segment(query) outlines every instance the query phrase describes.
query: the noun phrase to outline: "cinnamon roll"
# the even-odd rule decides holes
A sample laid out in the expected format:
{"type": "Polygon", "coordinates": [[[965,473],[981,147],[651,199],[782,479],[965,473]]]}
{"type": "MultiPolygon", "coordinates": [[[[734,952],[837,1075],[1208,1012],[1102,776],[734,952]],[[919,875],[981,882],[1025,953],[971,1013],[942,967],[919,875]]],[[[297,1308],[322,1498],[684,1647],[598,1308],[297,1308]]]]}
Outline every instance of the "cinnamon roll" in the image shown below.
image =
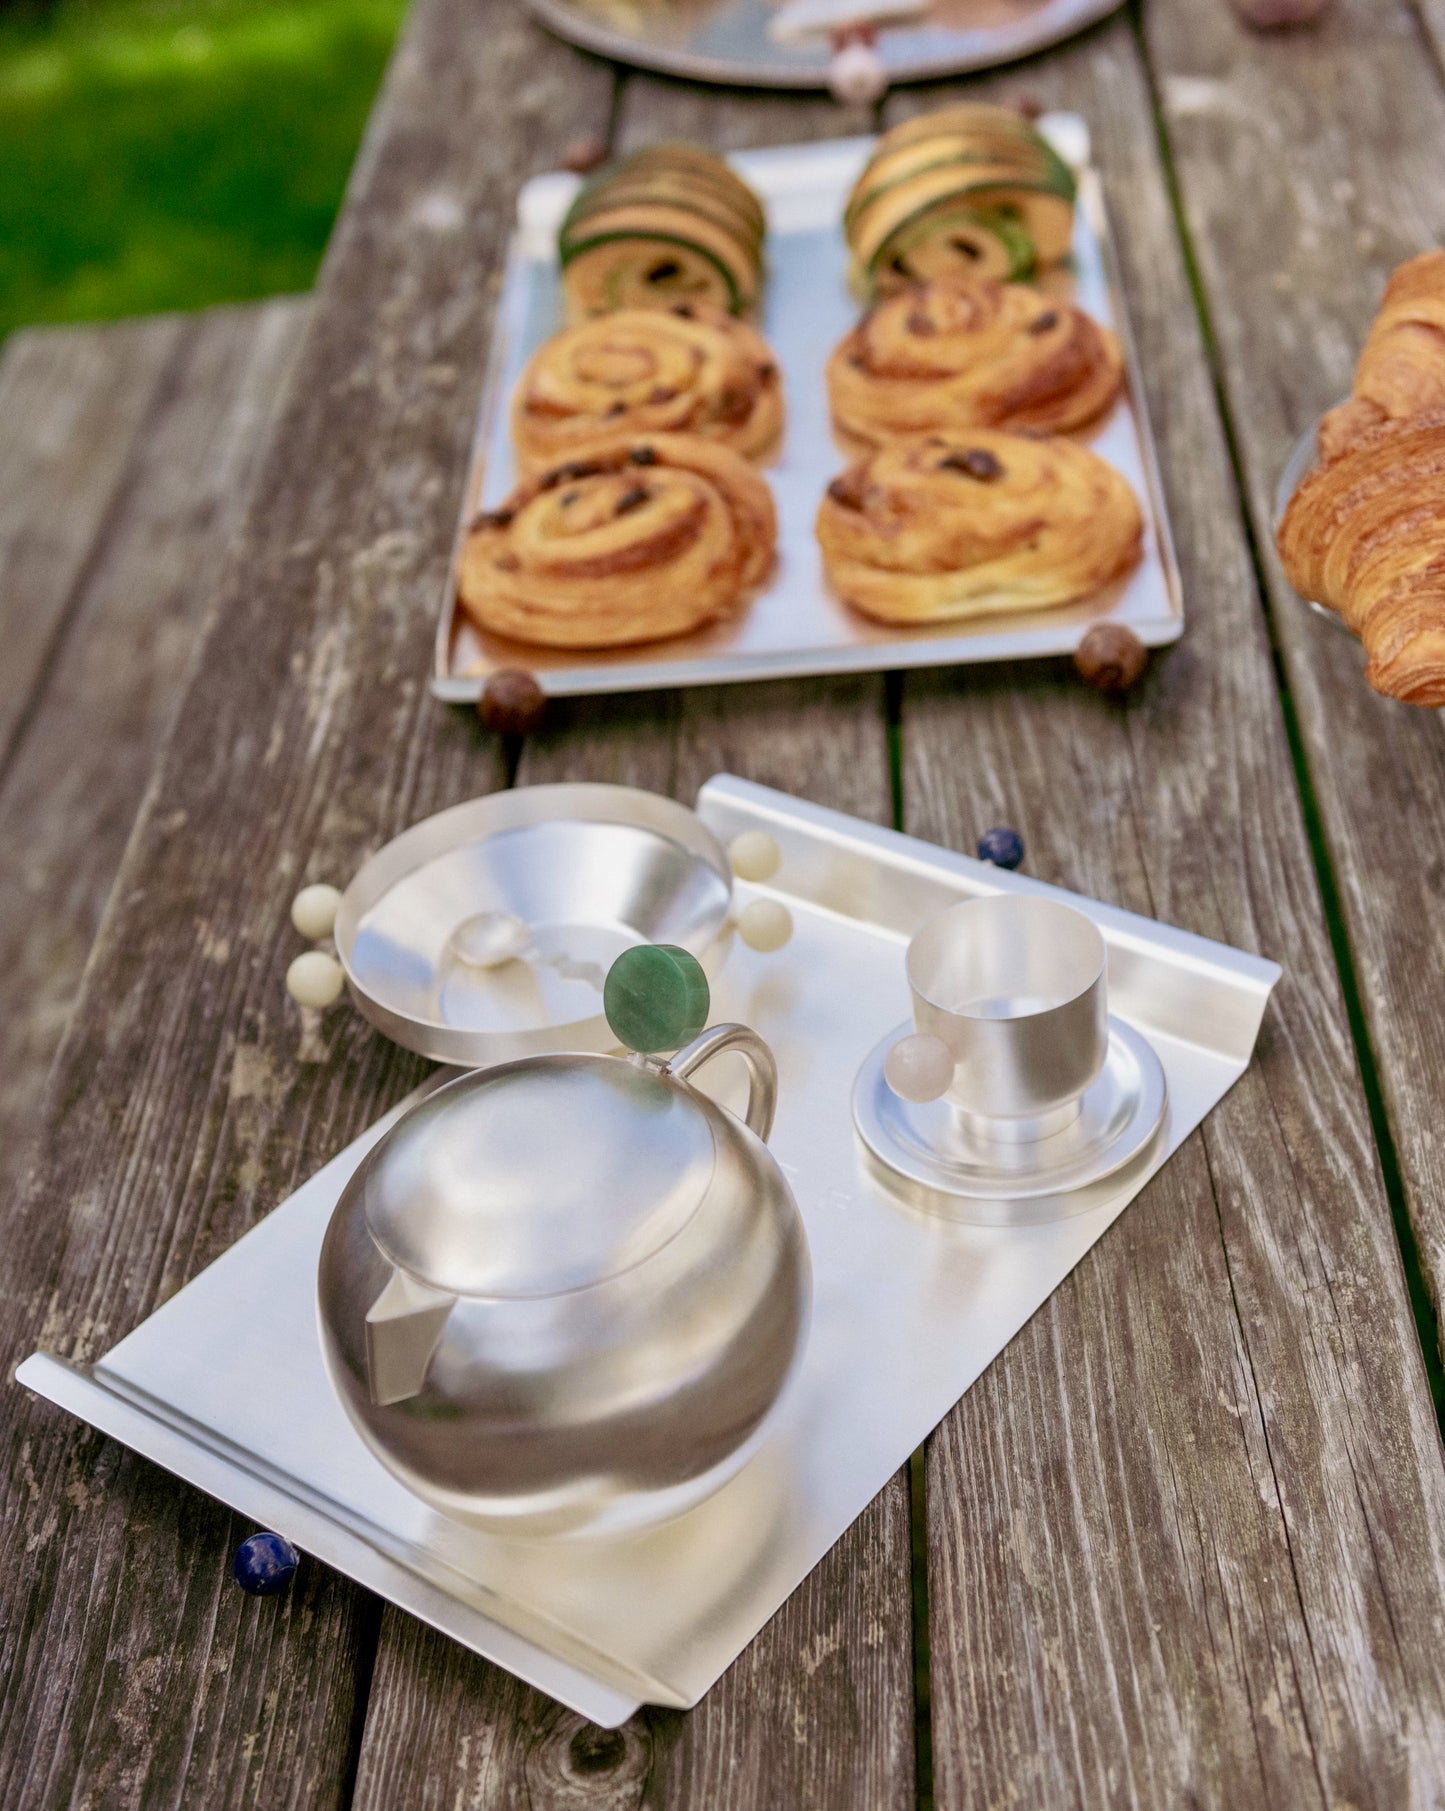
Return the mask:
{"type": "Polygon", "coordinates": [[[817,532],[828,577],[843,599],[867,616],[887,623],[920,624],[1058,604],[1085,597],[1131,570],[1141,554],[1142,520],[1135,496],[1123,475],[1087,449],[1065,439],[1038,439],[975,428],[963,433],[890,444],[852,467],[832,483],[819,510],[817,532]]]}
{"type": "Polygon", "coordinates": [[[901,290],[874,307],[834,350],[826,372],[834,421],[842,434],[866,446],[927,433],[981,426],[1024,432],[1064,432],[1092,422],[1112,404],[1122,384],[1123,361],[1115,338],[1080,309],[1025,288],[979,279],[952,278],[901,290]]]}
{"type": "Polygon", "coordinates": [[[512,432],[522,467],[532,470],[576,453],[600,439],[632,434],[687,433],[722,442],[747,456],[760,456],[777,441],[784,421],[780,375],[771,351],[755,329],[717,309],[684,303],[670,310],[623,310],[562,331],[537,350],[520,379],[512,403],[512,432]]]}
{"type": "Polygon", "coordinates": [[[622,439],[594,448],[584,457],[552,466],[521,485],[501,506],[478,517],[467,535],[460,562],[459,599],[481,629],[518,640],[567,648],[605,648],[672,637],[731,613],[767,575],[775,555],[776,525],[771,493],[753,467],[731,448],[693,436],[662,435],[622,439]]]}

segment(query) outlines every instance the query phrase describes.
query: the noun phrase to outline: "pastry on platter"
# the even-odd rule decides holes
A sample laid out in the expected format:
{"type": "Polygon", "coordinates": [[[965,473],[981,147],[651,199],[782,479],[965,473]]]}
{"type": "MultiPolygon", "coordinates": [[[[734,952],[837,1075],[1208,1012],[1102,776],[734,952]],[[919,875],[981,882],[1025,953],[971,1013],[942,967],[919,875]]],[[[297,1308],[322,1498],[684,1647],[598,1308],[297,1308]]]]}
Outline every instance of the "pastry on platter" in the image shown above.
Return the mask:
{"type": "Polygon", "coordinates": [[[762,202],[721,157],[699,146],[664,143],[642,149],[601,170],[581,187],[559,230],[559,250],[565,290],[576,314],[590,315],[622,308],[670,305],[682,301],[710,303],[736,315],[753,307],[760,290],[765,220],[762,202]]]}
{"type": "Polygon", "coordinates": [[[1356,436],[1347,447],[1305,477],[1288,505],[1278,532],[1278,546],[1287,576],[1300,594],[1336,611],[1363,642],[1369,657],[1365,678],[1377,692],[1412,704],[1445,707],[1445,409],[1402,422],[1386,422],[1356,436]]]}
{"type": "Polygon", "coordinates": [[[1325,461],[1339,455],[1359,436],[1388,421],[1399,421],[1445,408],[1445,251],[1433,251],[1406,262],[1391,274],[1378,314],[1357,363],[1351,399],[1324,417],[1319,428],[1319,451],[1325,461]]]}
{"type": "Polygon", "coordinates": [[[512,434],[519,460],[526,470],[553,463],[602,438],[668,432],[690,433],[725,443],[746,456],[761,456],[779,439],[783,417],[780,375],[771,351],[756,330],[710,305],[681,303],[668,310],[630,309],[598,317],[558,333],[537,350],[519,381],[512,403],[512,434]]]}
{"type": "Polygon", "coordinates": [[[1018,112],[1002,106],[972,102],[910,119],[881,136],[845,207],[844,231],[851,251],[854,285],[870,296],[941,276],[965,275],[1014,280],[1068,256],[1072,240],[1076,188],[1071,172],[1046,139],[1018,112]]]}
{"type": "Polygon", "coordinates": [[[1082,310],[1024,287],[975,278],[952,277],[902,289],[879,302],[835,348],[826,371],[834,424],[847,439],[869,446],[930,432],[985,426],[1023,432],[1061,432],[1087,425],[1111,406],[1122,384],[1123,363],[1116,339],[1082,310]]]}
{"type": "Polygon", "coordinates": [[[776,524],[771,492],[751,464],[730,448],[695,436],[660,435],[617,440],[549,468],[520,485],[499,507],[478,517],[466,536],[459,567],[459,602],[480,628],[502,636],[555,647],[597,649],[653,641],[681,634],[733,612],[769,572],[775,555],[776,524]]]}
{"type": "Polygon", "coordinates": [[[1139,505],[1127,481],[1113,467],[1076,442],[973,429],[889,444],[848,469],[831,484],[818,513],[817,531],[829,580],[844,600],[869,617],[889,624],[923,624],[1059,604],[1087,596],[1129,571],[1140,558],[1142,527],[1139,505]]]}

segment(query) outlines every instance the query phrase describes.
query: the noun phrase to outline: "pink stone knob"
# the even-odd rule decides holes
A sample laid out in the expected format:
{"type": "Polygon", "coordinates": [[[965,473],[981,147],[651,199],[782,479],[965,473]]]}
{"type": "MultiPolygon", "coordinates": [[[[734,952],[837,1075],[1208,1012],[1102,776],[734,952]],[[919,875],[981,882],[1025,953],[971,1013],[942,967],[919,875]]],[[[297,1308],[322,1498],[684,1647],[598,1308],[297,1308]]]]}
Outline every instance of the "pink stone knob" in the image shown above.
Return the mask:
{"type": "Polygon", "coordinates": [[[947,1091],[953,1080],[955,1060],[947,1044],[935,1035],[923,1033],[907,1035],[894,1045],[885,1059],[884,1074],[889,1087],[902,1099],[919,1104],[925,1104],[937,1100],[947,1091]]]}
{"type": "Polygon", "coordinates": [[[884,65],[876,50],[869,44],[853,41],[844,43],[834,54],[828,69],[828,87],[834,99],[844,105],[868,105],[881,98],[888,86],[888,76],[884,65]]]}

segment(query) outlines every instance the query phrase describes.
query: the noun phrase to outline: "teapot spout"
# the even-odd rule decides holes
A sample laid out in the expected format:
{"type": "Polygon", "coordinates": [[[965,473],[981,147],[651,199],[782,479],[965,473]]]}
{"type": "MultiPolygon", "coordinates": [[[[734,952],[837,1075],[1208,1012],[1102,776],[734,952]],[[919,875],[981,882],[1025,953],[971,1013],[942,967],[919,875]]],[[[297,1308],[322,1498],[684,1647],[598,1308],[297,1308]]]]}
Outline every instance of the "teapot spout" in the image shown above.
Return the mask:
{"type": "Polygon", "coordinates": [[[367,1312],[365,1323],[368,1385],[372,1403],[385,1407],[418,1395],[456,1297],[434,1290],[398,1268],[367,1312]]]}

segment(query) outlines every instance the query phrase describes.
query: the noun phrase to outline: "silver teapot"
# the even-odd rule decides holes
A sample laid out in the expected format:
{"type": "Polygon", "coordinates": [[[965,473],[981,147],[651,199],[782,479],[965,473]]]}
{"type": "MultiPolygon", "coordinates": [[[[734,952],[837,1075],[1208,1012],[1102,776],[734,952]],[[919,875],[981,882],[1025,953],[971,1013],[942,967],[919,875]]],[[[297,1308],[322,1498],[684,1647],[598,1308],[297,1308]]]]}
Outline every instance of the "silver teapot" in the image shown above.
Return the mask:
{"type": "MultiPolygon", "coordinates": [[[[678,1515],[717,1489],[748,1457],[802,1347],[812,1293],[803,1221],[767,1143],[776,1099],[776,1067],[766,1044],[746,1027],[722,1024],[693,1037],[669,1060],[635,1048],[633,1054],[537,1056],[462,1076],[418,1104],[372,1150],[341,1197],[325,1237],[319,1266],[319,1318],[326,1365],[346,1411],[372,1451],[411,1489],[447,1516],[522,1535],[624,1532],[678,1515]],[[750,1089],[744,1124],[688,1082],[703,1065],[729,1050],[745,1059],[750,1089]]],[[[607,1014],[625,1042],[649,1043],[705,1022],[707,990],[695,961],[680,950],[665,953],[691,966],[682,1021],[629,1016],[613,982],[632,957],[658,958],[657,947],[624,955],[608,978],[607,1014]]]]}

